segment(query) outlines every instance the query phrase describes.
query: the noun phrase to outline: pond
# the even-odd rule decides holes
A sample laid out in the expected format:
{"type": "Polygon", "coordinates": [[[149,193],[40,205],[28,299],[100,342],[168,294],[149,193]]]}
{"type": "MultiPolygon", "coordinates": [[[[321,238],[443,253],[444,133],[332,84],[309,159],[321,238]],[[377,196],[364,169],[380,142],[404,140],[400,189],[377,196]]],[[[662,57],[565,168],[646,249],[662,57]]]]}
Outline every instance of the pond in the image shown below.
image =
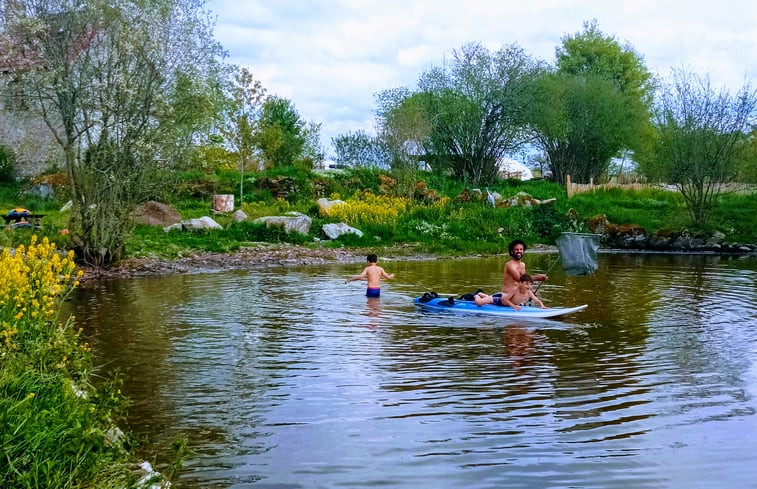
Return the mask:
{"type": "Polygon", "coordinates": [[[104,370],[118,369],[126,375],[124,390],[132,401],[128,428],[147,439],[149,454],[165,462],[167,444],[184,434],[192,449],[175,487],[186,488],[314,488],[353,487],[516,488],[543,487],[662,488],[755,487],[757,445],[757,257],[599,254],[599,270],[591,276],[567,275],[550,254],[527,253],[524,260],[533,274],[549,270],[550,279],[538,291],[548,306],[588,304],[588,309],[557,320],[526,321],[419,311],[410,301],[424,292],[465,293],[480,287],[493,293],[500,285],[505,257],[378,262],[398,278],[383,285],[381,299],[365,299],[363,282],[344,283],[345,277],[359,273],[365,264],[283,267],[109,281],[78,290],[72,305],[104,370]]]}

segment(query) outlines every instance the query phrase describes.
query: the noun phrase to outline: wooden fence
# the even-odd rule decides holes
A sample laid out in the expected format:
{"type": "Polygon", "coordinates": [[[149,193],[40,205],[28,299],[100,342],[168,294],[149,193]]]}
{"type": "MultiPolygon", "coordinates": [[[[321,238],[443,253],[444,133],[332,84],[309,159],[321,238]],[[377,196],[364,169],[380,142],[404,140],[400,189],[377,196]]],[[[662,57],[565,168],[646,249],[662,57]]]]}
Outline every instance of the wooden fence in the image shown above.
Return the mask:
{"type": "Polygon", "coordinates": [[[641,190],[647,188],[657,188],[662,189],[675,190],[675,188],[658,184],[640,183],[617,183],[611,182],[600,184],[594,184],[593,179],[591,179],[589,184],[580,184],[572,183],[570,175],[566,175],[566,184],[567,196],[569,198],[578,193],[592,192],[599,189],[603,189],[618,188],[626,190],[641,190]]]}

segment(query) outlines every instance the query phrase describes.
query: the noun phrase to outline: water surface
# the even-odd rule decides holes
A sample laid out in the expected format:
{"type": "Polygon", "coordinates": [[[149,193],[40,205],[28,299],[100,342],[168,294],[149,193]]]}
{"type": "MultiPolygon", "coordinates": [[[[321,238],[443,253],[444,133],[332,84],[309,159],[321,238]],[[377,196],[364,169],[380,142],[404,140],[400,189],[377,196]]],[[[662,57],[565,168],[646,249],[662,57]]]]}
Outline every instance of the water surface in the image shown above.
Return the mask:
{"type": "Polygon", "coordinates": [[[126,374],[125,390],[132,400],[129,428],[149,439],[148,452],[165,461],[165,446],[181,434],[188,436],[194,454],[186,460],[177,488],[324,488],[345,487],[524,488],[537,487],[668,488],[757,487],[757,415],[757,304],[756,298],[757,259],[658,255],[600,255],[600,269],[592,276],[567,276],[552,255],[526,254],[529,272],[549,271],[550,279],[538,292],[547,305],[590,305],[586,310],[559,320],[525,321],[418,311],[410,300],[428,290],[463,293],[480,287],[493,292],[500,284],[505,257],[411,262],[379,262],[398,279],[384,283],[381,299],[365,299],[363,282],[344,283],[344,278],[360,272],[364,264],[276,268],[112,281],[79,291],[73,305],[105,369],[119,369],[126,374]]]}

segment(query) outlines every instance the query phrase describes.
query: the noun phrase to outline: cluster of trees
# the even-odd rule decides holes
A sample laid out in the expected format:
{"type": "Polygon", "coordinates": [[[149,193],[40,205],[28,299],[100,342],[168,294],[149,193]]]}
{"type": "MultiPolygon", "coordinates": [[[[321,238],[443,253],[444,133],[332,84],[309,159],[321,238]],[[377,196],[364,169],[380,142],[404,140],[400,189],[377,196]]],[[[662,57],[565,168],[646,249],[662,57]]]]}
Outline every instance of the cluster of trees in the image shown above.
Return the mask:
{"type": "MultiPolygon", "coordinates": [[[[178,169],[210,159],[229,161],[240,169],[240,195],[246,171],[268,167],[302,165],[309,167],[323,159],[319,125],[303,121],[291,101],[267,93],[248,70],[225,63],[223,48],[213,39],[211,18],[203,0],[7,0],[0,2],[0,85],[12,96],[14,109],[39,113],[62,152],[73,204],[70,230],[80,258],[92,265],[106,266],[120,257],[132,228],[130,217],[135,206],[170,189],[166,182],[178,169]]],[[[563,37],[554,65],[533,59],[515,43],[493,52],[474,42],[454,51],[448,63],[421,73],[417,87],[389,89],[377,94],[377,137],[361,131],[340,135],[332,140],[338,162],[353,165],[376,165],[396,171],[402,188],[412,193],[415,171],[424,165],[476,186],[491,183],[498,176],[498,163],[505,155],[536,149],[556,180],[563,183],[569,174],[578,183],[606,176],[613,157],[630,153],[646,176],[677,184],[689,203],[694,222],[703,224],[723,184],[735,178],[755,178],[755,92],[747,84],[736,96],[714,90],[707,79],[681,71],[668,83],[657,82],[634,49],[601,32],[595,22],[586,24],[583,31],[563,37]]]]}
{"type": "Polygon", "coordinates": [[[197,160],[197,155],[213,154],[197,148],[215,146],[232,153],[241,169],[313,162],[320,157],[319,125],[304,122],[290,100],[268,95],[247,70],[225,64],[223,48],[213,39],[211,18],[203,0],[8,0],[0,3],[0,86],[13,95],[13,109],[37,113],[42,118],[62,152],[73,206],[70,228],[79,257],[91,265],[106,266],[119,258],[132,228],[131,215],[136,205],[163,193],[174,170],[197,160]]]}
{"type": "Polygon", "coordinates": [[[748,83],[735,95],[711,88],[709,77],[674,69],[670,80],[658,80],[648,71],[641,56],[630,46],[602,33],[595,22],[585,24],[583,31],[564,37],[557,51],[554,66],[532,59],[516,44],[492,52],[478,44],[469,44],[454,52],[448,63],[421,74],[416,89],[398,88],[378,93],[377,136],[372,138],[361,132],[341,135],[332,140],[340,162],[406,168],[422,160],[434,170],[446,171],[473,185],[487,185],[497,176],[497,162],[507,154],[537,152],[557,182],[564,183],[568,175],[579,184],[607,177],[613,158],[631,155],[645,178],[675,184],[683,192],[696,225],[705,225],[708,213],[725,184],[734,180],[753,181],[757,170],[757,134],[754,130],[756,93],[748,83]]]}

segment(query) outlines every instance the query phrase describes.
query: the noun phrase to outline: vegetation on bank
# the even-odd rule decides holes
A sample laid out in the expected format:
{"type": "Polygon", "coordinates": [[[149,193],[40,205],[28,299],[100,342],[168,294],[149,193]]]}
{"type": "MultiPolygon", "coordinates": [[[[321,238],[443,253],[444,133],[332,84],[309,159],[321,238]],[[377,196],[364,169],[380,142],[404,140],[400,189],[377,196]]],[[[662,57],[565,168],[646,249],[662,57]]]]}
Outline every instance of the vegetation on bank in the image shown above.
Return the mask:
{"type": "Polygon", "coordinates": [[[128,467],[130,453],[124,436],[117,429],[125,402],[115,381],[93,383],[94,372],[90,348],[80,337],[73,318],[60,317],[60,304],[78,283],[72,252],[62,255],[48,239],[38,242],[33,235],[26,246],[20,244],[13,252],[6,247],[0,255],[0,486],[6,489],[27,488],[64,488],[77,487],[118,488],[133,487],[136,478],[128,467]]]}
{"type": "MultiPolygon", "coordinates": [[[[189,172],[179,175],[173,197],[166,202],[179,210],[183,219],[211,215],[225,229],[210,231],[174,231],[167,233],[160,227],[138,225],[126,245],[126,256],[173,258],[197,251],[230,252],[257,242],[286,243],[314,246],[375,248],[403,246],[409,253],[462,254],[493,254],[505,252],[507,242],[517,237],[531,244],[553,244],[562,231],[588,231],[588,219],[603,213],[612,224],[637,224],[650,232],[688,230],[691,234],[720,231],[728,243],[757,243],[757,201],[752,193],[734,193],[722,195],[713,211],[714,220],[707,228],[693,226],[685,203],[680,193],[651,186],[642,190],[610,189],[578,194],[568,199],[564,186],[545,180],[524,181],[502,178],[479,193],[444,174],[420,171],[413,174],[413,182],[422,182],[410,197],[396,195],[401,176],[391,172],[367,169],[353,169],[315,173],[300,167],[245,174],[244,197],[239,205],[240,176],[237,172],[220,170],[209,173],[189,172]],[[252,221],[258,217],[298,212],[313,219],[309,234],[287,233],[281,228],[268,228],[252,221]],[[236,204],[249,216],[245,222],[233,223],[230,215],[212,215],[210,210],[213,194],[236,194],[236,204]],[[487,199],[487,192],[497,193],[505,199],[524,193],[540,201],[555,199],[549,203],[534,206],[493,207],[487,199]],[[364,235],[347,234],[329,241],[322,232],[323,224],[343,222],[362,231],[364,235]],[[319,211],[316,200],[323,197],[345,201],[325,216],[319,211]],[[472,195],[468,201],[461,201],[460,195],[472,195]]],[[[64,247],[71,245],[65,232],[69,214],[59,211],[64,202],[23,196],[23,184],[15,183],[0,187],[0,203],[6,209],[21,206],[46,215],[40,229],[5,229],[0,235],[0,246],[14,246],[23,242],[33,232],[57,241],[64,247]]]]}

